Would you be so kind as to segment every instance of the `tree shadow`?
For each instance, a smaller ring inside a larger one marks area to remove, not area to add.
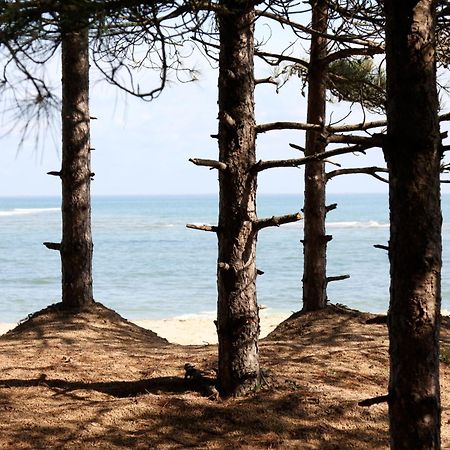
[[[159,395],[164,394],[182,394],[190,392],[196,392],[203,396],[207,395],[206,386],[215,386],[216,379],[205,377],[201,380],[187,379],[180,377],[171,376],[131,381],[86,382],[80,381],[69,381],[61,379],[49,379],[44,375],[40,377],[32,379],[6,379],[0,380],[0,402],[2,399],[2,393],[1,389],[8,389],[14,387],[20,388],[39,387],[39,386],[48,388],[54,391],[56,395],[67,395],[75,391],[80,390],[96,391],[102,393],[118,398],[135,397],[151,393]]]

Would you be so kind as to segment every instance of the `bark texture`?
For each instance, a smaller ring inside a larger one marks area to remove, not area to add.
[[[62,302],[64,307],[69,308],[83,307],[93,302],[92,277],[92,257],[93,249],[91,228],[90,182],[91,178],[90,155],[89,75],[88,28],[75,29],[83,24],[73,22],[73,11],[68,11],[66,16],[71,18],[70,23],[63,23],[62,42],[62,166],[61,174],[62,184],[62,237],[61,250],[62,272]]]
[[[221,5],[228,11],[218,16],[220,37],[219,88],[219,151],[220,161],[226,164],[227,169],[219,171],[220,198],[219,203],[218,250],[218,317],[217,326],[219,345],[219,389],[222,396],[241,395],[255,388],[259,382],[259,364],[258,349],[259,319],[256,296],[256,247],[257,231],[254,225],[256,220],[256,175],[250,170],[256,161],[255,150],[254,83],[254,13],[252,2],[221,0]]]
[[[326,205],[326,183],[325,164],[322,160],[307,163],[305,167],[304,215],[304,243],[303,300],[303,311],[317,310],[325,307],[327,299],[326,288],[326,255],[328,238],[325,233]],[[324,61],[327,54],[327,39],[322,36],[313,34],[311,38],[311,46],[308,76],[308,102],[307,123],[324,125],[326,106],[326,86],[327,66]],[[327,33],[328,11],[328,0],[317,0],[312,3],[312,28],[322,33]],[[307,130],[306,135],[305,157],[324,152],[326,148],[326,142],[322,140],[319,131]]]
[[[411,1],[386,0],[387,88],[388,102],[387,106],[388,132],[384,150],[390,174],[390,217],[391,223],[389,251],[391,271],[390,306],[388,317],[390,344],[389,415],[392,449],[440,449],[439,335],[441,250],[441,221],[439,170],[441,157],[438,114],[434,34],[436,2],[428,0]]]

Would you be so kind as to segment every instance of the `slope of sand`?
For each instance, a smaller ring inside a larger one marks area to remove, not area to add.
[[[213,315],[200,315],[157,320],[152,320],[132,321],[137,325],[147,329],[151,329],[160,336],[165,338],[171,343],[186,345],[217,344],[217,334],[214,322],[215,318]],[[290,313],[278,313],[261,311],[260,316],[260,325],[261,329],[260,336],[262,338],[266,337],[269,333],[275,329],[278,324],[289,317]]]
[[[101,450],[148,449],[279,449],[324,450],[389,449],[386,403],[364,408],[357,405],[359,401],[386,393],[388,377],[388,342],[386,325],[366,323],[373,315],[335,306],[313,313],[297,313],[282,323],[265,339],[260,342],[260,353],[264,376],[261,390],[241,399],[218,401],[204,397],[202,389],[193,381],[184,379],[184,365],[187,361],[203,371],[214,381],[217,358],[217,345],[174,345],[151,331],[141,328],[97,303],[92,309],[73,315],[52,307],[41,312],[10,332],[0,337],[0,450],[65,449]],[[441,363],[442,424],[442,448],[450,448],[450,365]],[[442,352],[450,355],[450,319],[442,318]]]
[[[132,322],[141,327],[153,331],[173,344],[192,345],[217,344],[217,335],[214,323],[215,317],[212,315],[193,316],[179,317],[155,320],[140,320]],[[287,318],[290,314],[277,312],[275,313],[263,311],[260,314],[260,325],[261,329],[260,336],[262,338],[266,337],[280,323]],[[14,328],[17,324],[5,323],[0,323],[0,335],[1,335]]]

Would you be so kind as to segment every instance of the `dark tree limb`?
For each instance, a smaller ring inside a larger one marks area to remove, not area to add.
[[[43,245],[47,248],[51,250],[61,251],[61,243],[44,242]]]
[[[379,396],[372,398],[366,399],[359,402],[358,401],[358,406],[367,407],[377,404],[389,402],[389,395],[387,394],[385,395]]]
[[[334,204],[331,204],[327,206],[326,207],[326,213],[327,213],[337,208],[337,203],[332,203]]]
[[[358,145],[343,147],[336,149],[312,155],[297,159],[277,160],[259,161],[253,166],[252,170],[258,172],[272,168],[281,167],[298,167],[312,161],[322,160],[331,157],[351,153],[362,152],[364,153],[367,149],[375,147],[367,143],[366,145]]]
[[[335,126],[337,125],[325,126],[326,127],[320,125],[297,122],[290,122],[280,121],[257,125],[256,129],[258,133],[264,133],[269,131],[289,129],[298,130],[310,130],[323,131],[331,135],[335,133],[342,133],[358,131],[366,131],[373,128],[377,128],[386,127],[388,121],[384,120],[378,120],[380,121],[363,122],[355,124]],[[441,122],[450,120],[450,113],[447,113],[439,116],[439,121]],[[329,142],[350,142],[341,137],[338,137],[333,140],[329,140]],[[372,138],[365,136],[354,136],[354,141],[361,137],[365,143],[365,141]],[[352,143],[361,143],[353,141]],[[380,133],[378,136],[382,136]]]
[[[376,49],[380,49],[380,44],[366,39],[345,35],[337,35],[320,32],[312,28],[293,21],[286,17],[285,16],[273,13],[266,10],[257,10],[257,15],[271,19],[281,24],[288,25],[293,29],[304,33],[310,35],[323,37],[336,42],[340,42],[348,44],[352,44]]]
[[[375,248],[384,250],[389,251],[389,246],[378,244],[374,244],[373,247]]]
[[[326,280],[327,284],[328,283],[336,281],[340,281],[351,278],[349,274],[343,274],[345,275],[335,276],[327,277]]]
[[[290,143],[289,146],[294,149],[297,150],[298,150],[304,153],[305,152],[305,148],[296,144]]]
[[[297,213],[288,215],[278,216],[273,216],[270,218],[266,218],[257,220],[254,224],[255,229],[258,231],[264,228],[274,226],[278,227],[283,224],[295,222],[300,220],[303,218],[299,212]]]
[[[307,71],[309,67],[309,63],[307,61],[294,57],[286,55],[266,52],[256,51],[254,55],[264,60],[268,64],[272,66],[279,66],[281,62],[285,61],[300,65],[302,67]]]
[[[330,54],[326,57],[324,61],[326,64],[330,64],[335,61],[359,55],[366,56],[373,56],[377,54],[383,54],[385,51],[384,47],[380,45],[379,47],[361,48],[358,49],[354,48],[348,48],[342,49]]]
[[[378,172],[388,173],[388,169],[384,168],[376,167],[366,167],[362,168],[355,168],[339,169],[329,172],[326,176],[328,181],[333,178],[337,176],[345,175],[350,174],[366,174],[371,176],[383,182],[388,183],[389,181],[382,177],[378,175]]]

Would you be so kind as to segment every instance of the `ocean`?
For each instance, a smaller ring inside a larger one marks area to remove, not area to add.
[[[217,240],[215,234],[185,228],[187,223],[213,224],[217,222],[217,197],[197,196],[97,197],[93,199],[92,214],[94,249],[94,298],[130,320],[156,319],[214,313],[216,304],[216,272]],[[46,249],[41,243],[45,241],[58,242],[61,238],[60,199],[55,197],[0,198],[0,322],[17,322],[34,312],[60,300],[60,253]],[[349,280],[330,283],[327,295],[331,302],[370,312],[386,312],[389,299],[389,263],[386,251],[373,248],[374,244],[387,244],[389,232],[387,195],[380,194],[328,195],[327,203],[338,203],[338,208],[328,214],[327,233],[334,236],[328,247],[328,276],[350,274]],[[298,311],[301,307],[302,247],[302,222],[262,230],[258,236],[257,267],[265,273],[257,279],[258,302],[270,311],[283,312]],[[263,217],[293,213],[301,210],[302,198],[295,195],[260,195],[258,199],[258,216]],[[443,263],[442,292],[443,308],[450,309],[450,254],[449,249],[450,221],[450,196],[443,195]]]

